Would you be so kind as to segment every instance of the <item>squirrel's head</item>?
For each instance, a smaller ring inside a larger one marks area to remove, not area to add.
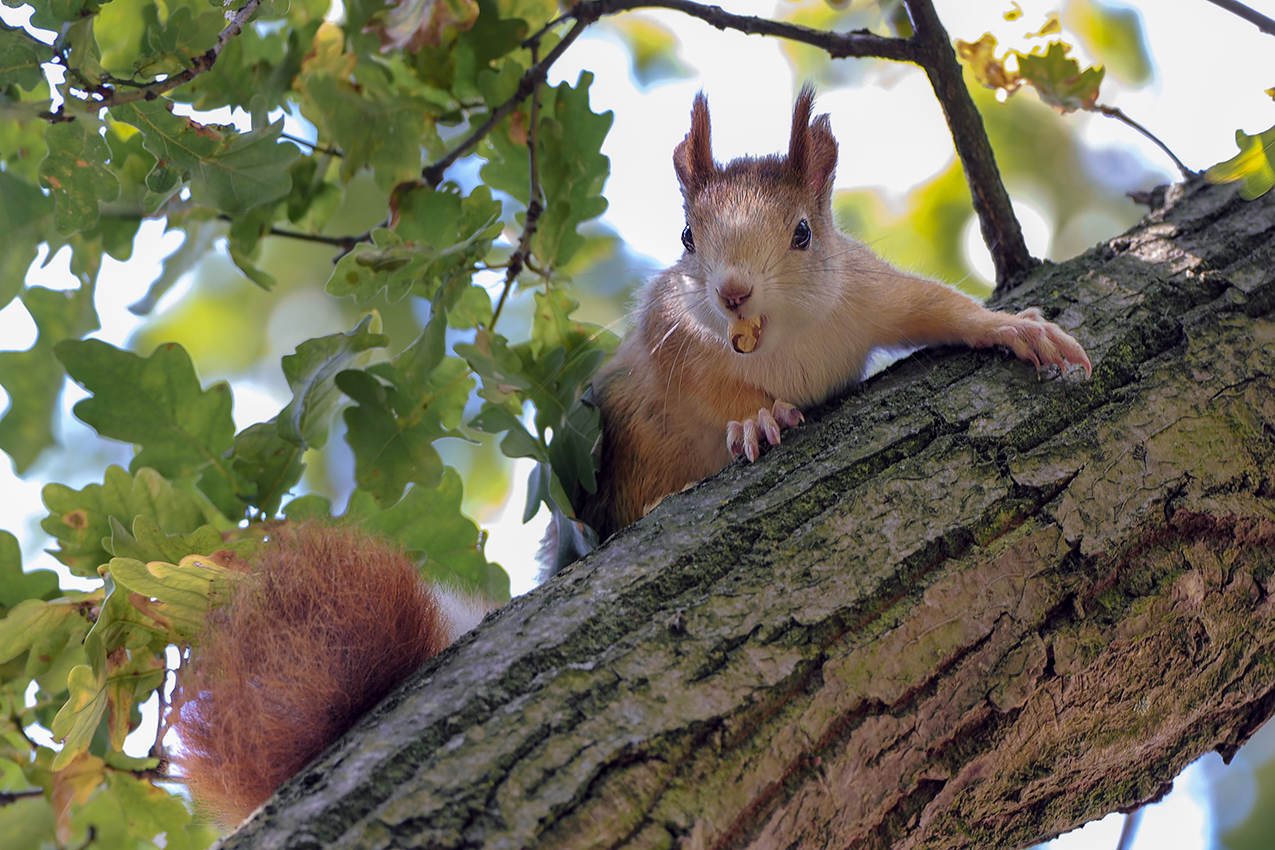
[[[690,131],[674,152],[674,166],[682,189],[686,222],[682,235],[685,252],[681,267],[703,295],[692,309],[707,326],[720,329],[723,340],[741,339],[735,331],[745,330],[745,344],[731,343],[740,354],[774,348],[787,333],[801,331],[801,315],[818,309],[824,264],[830,253],[842,250],[829,205],[838,150],[827,114],[811,119],[814,94],[809,85],[800,92],[793,113],[788,153],[739,158],[721,167],[712,157],[709,109],[703,92],[694,101]]]

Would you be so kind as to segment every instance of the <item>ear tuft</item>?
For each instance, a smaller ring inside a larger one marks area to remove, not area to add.
[[[818,196],[825,196],[830,193],[838,152],[837,142],[832,134],[829,117],[825,114],[810,121],[814,98],[814,88],[808,84],[802,88],[794,108],[788,159],[789,166],[796,172],[807,189]]]
[[[685,194],[692,194],[699,191],[719,169],[712,156],[710,120],[707,99],[701,91],[696,97],[693,105],[691,127],[686,137],[674,150],[674,165],[677,176]]]

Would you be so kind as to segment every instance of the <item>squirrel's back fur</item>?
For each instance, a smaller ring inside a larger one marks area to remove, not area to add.
[[[253,560],[230,603],[210,612],[201,642],[179,674],[173,700],[181,749],[173,756],[198,806],[226,825],[239,821],[266,799],[278,785],[304,767],[395,686],[467,628],[454,617],[401,551],[356,529],[310,523],[277,531]],[[471,605],[480,620],[485,604]]]

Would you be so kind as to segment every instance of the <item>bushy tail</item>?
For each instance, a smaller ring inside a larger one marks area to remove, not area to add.
[[[384,542],[355,529],[305,523],[278,531],[259,553],[230,603],[211,612],[202,641],[180,672],[173,700],[181,751],[173,757],[198,806],[226,825],[239,821],[264,801],[279,784],[303,768],[400,682],[472,624],[456,623],[455,600],[440,600],[435,589],[423,581],[408,558]],[[462,600],[478,618],[488,606],[472,600]]]

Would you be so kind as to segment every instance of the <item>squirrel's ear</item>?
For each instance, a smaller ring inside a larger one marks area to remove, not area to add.
[[[831,188],[838,152],[837,142],[832,134],[828,114],[818,116],[811,124],[810,115],[813,107],[814,91],[810,85],[805,85],[801,91],[794,108],[788,157],[789,164],[800,177],[807,189],[818,196],[826,196]]]
[[[675,170],[684,193],[693,194],[703,187],[717,171],[717,166],[712,157],[709,111],[706,96],[701,91],[695,99],[692,111],[691,128],[684,140],[675,147],[673,158]]]

